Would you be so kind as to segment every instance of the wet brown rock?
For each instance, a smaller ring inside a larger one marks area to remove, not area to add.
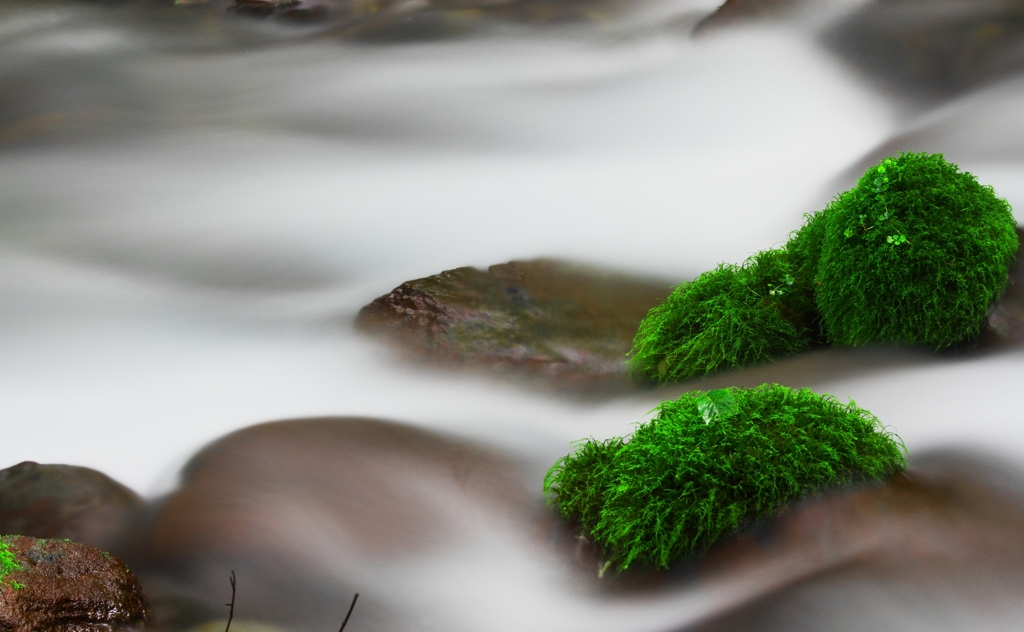
[[[16,632],[43,632],[47,631],[78,632],[140,628],[149,621],[146,603],[140,584],[124,564],[103,551],[87,545],[61,540],[36,539],[26,536],[3,536],[3,540],[22,568],[8,574],[0,588],[0,629]]]
[[[558,385],[585,390],[610,387],[625,388],[631,383],[625,376],[625,358],[638,325],[644,315],[672,290],[669,282],[610,273],[585,266],[550,260],[535,260],[491,266],[487,271],[466,267],[407,282],[360,310],[356,326],[369,333],[384,335],[415,355],[444,363],[485,366],[503,371],[539,376]]]
[[[888,87],[928,100],[947,98],[1024,70],[1024,0],[876,0],[853,13],[824,36],[827,44],[861,69],[867,76],[882,82]]]
[[[494,449],[440,433],[385,421],[357,418],[323,418],[266,423],[237,431],[204,448],[185,467],[180,488],[161,502],[140,548],[145,559],[136,563],[161,623],[184,626],[223,616],[228,570],[238,571],[240,617],[283,624],[287,629],[335,629],[353,592],[361,592],[358,617],[378,616],[373,625],[361,618],[358,629],[397,631],[424,629],[406,614],[387,590],[371,590],[372,572],[365,571],[403,564],[444,551],[457,551],[480,530],[479,511],[495,511],[514,521],[534,519],[544,508],[534,495],[538,480],[526,474],[522,463]]]
[[[120,540],[125,532],[138,518],[144,507],[144,501],[131,490],[99,472],[88,468],[64,465],[41,465],[30,460],[0,471],[0,533],[14,533],[41,538],[66,538],[105,549],[118,550]]]

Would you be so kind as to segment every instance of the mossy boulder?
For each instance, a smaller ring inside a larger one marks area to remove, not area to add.
[[[632,373],[660,383],[692,379],[717,371],[770,361],[778,357],[798,352],[810,344],[815,335],[812,329],[813,295],[807,285],[797,285],[793,273],[795,268],[785,250],[766,250],[755,255],[740,266],[725,264],[677,287],[663,303],[652,309],[640,324],[630,353]]]
[[[821,239],[816,278],[816,300],[829,341],[844,345],[862,345],[877,341],[924,345],[937,349],[976,338],[992,306],[1004,290],[1018,244],[1015,222],[1008,203],[969,173],[946,161],[941,154],[905,153],[895,158],[888,158],[867,171],[854,188],[842,194],[804,228],[809,232],[805,248],[812,255]]]
[[[939,154],[905,153],[870,167],[854,188],[841,194],[822,211],[805,216],[805,222],[780,249],[762,251],[740,266],[724,264],[679,287],[640,323],[630,353],[632,374],[659,383],[691,379],[719,371],[767,362],[817,343],[858,346],[876,342],[922,345],[937,349],[976,340],[1007,284],[1019,241],[1010,204]],[[1002,314],[997,324],[1007,331],[1013,315]]]
[[[732,388],[709,392],[693,391],[660,405],[653,420],[638,427],[632,438],[580,441],[574,452],[556,462],[544,479],[545,492],[560,514],[590,535],[611,564],[623,570],[636,562],[660,568],[702,553],[743,526],[771,516],[793,500],[851,481],[885,479],[905,468],[905,449],[897,436],[886,430],[875,416],[851,402],[845,405],[830,396],[768,383],[752,389]]]

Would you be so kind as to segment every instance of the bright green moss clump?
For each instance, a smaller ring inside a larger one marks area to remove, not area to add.
[[[1018,246],[1014,219],[1007,201],[996,197],[992,187],[980,185],[975,176],[944,160],[940,154],[907,153],[885,160],[868,171],[852,189],[840,195],[822,212],[825,226],[817,269],[817,301],[829,340],[841,345],[861,345],[880,340],[942,348],[977,337],[991,304],[998,299],[1007,284],[1008,272]]]
[[[962,172],[939,155],[906,153],[871,167],[854,188],[838,196],[825,210],[806,216],[805,225],[793,234],[783,248],[760,252],[741,266],[724,264],[677,288],[662,304],[652,309],[639,326],[629,355],[632,374],[659,383],[687,380],[713,372],[767,362],[822,342],[853,346],[879,342],[919,344],[938,349],[976,338],[992,304],[1006,287],[1010,267],[1019,244],[1009,205],[970,173]]]
[[[660,305],[651,310],[640,326],[634,340],[631,355],[632,372],[660,383],[691,379],[719,370],[743,367],[797,352],[807,346],[811,338],[803,315],[814,306],[809,293],[797,291],[785,251],[769,250],[754,255],[741,266],[724,264],[679,287]]]
[[[545,478],[544,491],[563,517],[575,522],[601,546],[609,561],[622,570],[637,562],[665,568],[675,561],[700,554],[745,524],[773,515],[787,502],[854,479],[885,479],[905,467],[905,449],[898,437],[886,431],[876,418],[851,402],[845,406],[832,397],[770,384],[751,389],[725,389],[708,393],[693,391],[659,406],[654,420],[638,427],[631,439],[590,440],[577,444],[575,452],[557,461]]]

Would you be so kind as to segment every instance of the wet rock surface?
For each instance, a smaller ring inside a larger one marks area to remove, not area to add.
[[[102,550],[86,545],[63,540],[39,539],[23,536],[2,536],[21,568],[8,574],[0,588],[0,629],[17,632],[113,630],[142,628],[150,619],[140,584],[124,564]]]
[[[866,76],[902,93],[928,100],[945,99],[1024,70],[1024,3],[1020,0],[949,0],[942,2],[927,0],[877,0],[856,11],[824,35],[826,44],[863,71]]]
[[[739,607],[689,629],[696,632],[794,630],[933,630],[1016,629],[1024,610],[1024,496],[1020,471],[981,454],[942,452],[922,456],[909,472],[886,485],[830,494],[801,502],[780,518],[755,529],[712,553],[699,569],[704,578],[747,575],[751,582],[762,581],[761,596],[752,596]]]
[[[349,630],[420,630],[401,580],[386,571],[405,568],[414,582],[417,564],[436,556],[459,555],[488,530],[479,517],[495,513],[512,523],[529,522],[544,511],[532,491],[539,485],[519,461],[499,451],[461,439],[397,423],[362,418],[323,418],[266,423],[231,433],[198,453],[185,467],[180,488],[159,503],[132,559],[161,625],[181,628],[225,616],[223,604],[230,596],[227,578],[232,569],[238,576],[237,618],[280,624],[287,629],[336,629],[355,591],[362,593]]]
[[[542,378],[557,386],[583,390],[632,388],[633,382],[625,377],[625,359],[637,327],[645,314],[671,291],[670,282],[611,273],[580,265],[550,260],[536,260],[491,266],[487,271],[466,267],[407,282],[360,310],[356,323],[361,330],[386,337],[414,356],[451,365],[485,366],[503,372]]]
[[[0,471],[0,533],[25,535],[40,538],[69,539],[116,552],[125,533],[139,518],[145,507],[143,500],[131,490],[98,471],[87,468],[67,465],[43,464],[27,461]]]

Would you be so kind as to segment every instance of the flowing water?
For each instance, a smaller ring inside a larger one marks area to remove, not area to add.
[[[493,379],[411,365],[356,333],[351,322],[360,307],[403,281],[454,268],[546,255],[682,280],[778,243],[851,181],[864,159],[895,138],[946,155],[1024,209],[1024,85],[1013,78],[940,103],[916,101],[890,92],[822,46],[821,33],[859,3],[835,2],[784,20],[690,36],[690,31],[717,3],[711,0],[648,3],[612,21],[577,26],[499,26],[461,38],[394,44],[357,44],[303,27],[233,19],[211,19],[137,6],[12,2],[0,3],[0,417],[5,420],[0,467],[28,460],[95,467],[149,497],[174,489],[181,464],[202,446],[232,430],[267,420],[324,415],[359,415],[393,419],[478,440],[526,461],[537,476],[575,439],[626,434],[665,393],[594,402],[568,400]],[[565,587],[567,580],[526,545],[508,550],[503,528],[483,523],[481,537],[459,555],[365,572],[365,583],[383,592],[390,585],[424,630],[669,629],[711,608],[715,598],[697,591],[611,605]],[[941,447],[974,447],[1024,466],[1018,387],[1024,382],[1021,352],[938,358],[914,351],[877,350],[871,370],[803,376],[801,385],[855,400],[897,430],[913,453]],[[786,382],[786,363],[769,378]]]

